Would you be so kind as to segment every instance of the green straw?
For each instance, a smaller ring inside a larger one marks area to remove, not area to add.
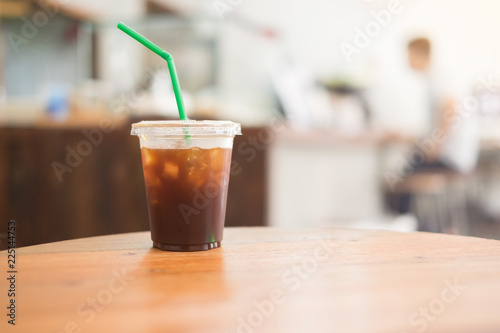
[[[146,38],[130,28],[126,25],[120,21],[117,26],[118,28],[130,36],[167,61],[167,63],[172,83],[177,105],[178,109],[179,116],[181,120],[186,120],[188,119],[185,112],[180,85],[174,63],[173,57],[168,53]]]

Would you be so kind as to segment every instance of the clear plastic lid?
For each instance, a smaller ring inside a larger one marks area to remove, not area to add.
[[[142,122],[132,124],[131,135],[144,136],[148,137],[181,136],[189,135],[192,136],[230,136],[241,135],[241,124],[228,121],[212,121],[206,120],[202,121],[190,120],[177,120],[173,121],[140,121]]]

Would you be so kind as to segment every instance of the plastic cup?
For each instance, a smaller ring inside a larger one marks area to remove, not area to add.
[[[232,150],[234,136],[241,134],[240,124],[227,121],[203,121],[181,120],[179,121],[143,121],[132,125],[131,135],[139,135],[152,241],[154,247],[169,251],[201,251],[220,247],[223,235],[228,186],[229,182]]]

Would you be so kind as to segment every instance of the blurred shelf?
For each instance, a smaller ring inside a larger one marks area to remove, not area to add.
[[[10,18],[14,17],[22,17],[26,15],[32,8],[32,1],[30,0],[23,1],[17,0],[0,0],[0,17]]]

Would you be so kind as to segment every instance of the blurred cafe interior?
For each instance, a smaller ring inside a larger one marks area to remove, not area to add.
[[[235,138],[225,226],[335,227],[437,232],[500,239],[500,45],[498,41],[500,2],[491,0],[468,1],[266,0],[106,0],[0,0],[0,221],[15,219],[18,224],[18,246],[100,235],[148,230],[148,216],[138,140],[130,135],[130,124],[145,119],[176,119],[178,115],[166,62],[115,28],[121,20],[174,55],[188,115],[191,119],[223,119],[241,123],[243,135]]]

